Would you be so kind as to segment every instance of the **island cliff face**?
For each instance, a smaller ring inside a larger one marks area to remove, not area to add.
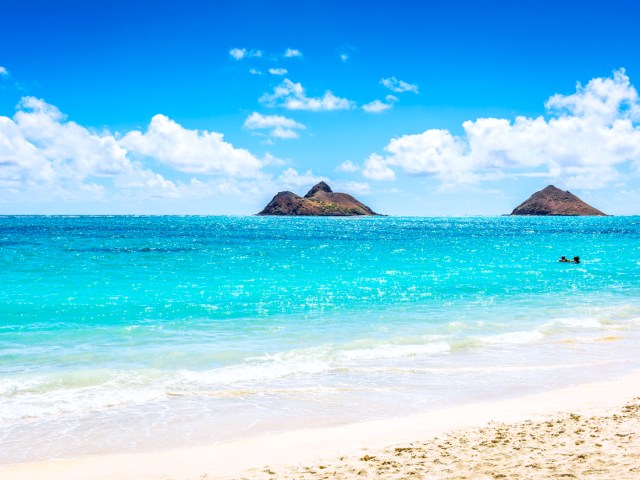
[[[568,191],[560,190],[551,184],[542,190],[537,192],[524,202],[514,209],[511,215],[563,216],[606,216],[606,214],[592,207]]]
[[[315,185],[303,198],[289,191],[279,192],[258,215],[303,216],[342,216],[379,215],[363,204],[350,195],[343,193],[337,193],[332,191],[328,184],[323,181]]]

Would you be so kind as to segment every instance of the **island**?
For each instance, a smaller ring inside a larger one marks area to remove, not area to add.
[[[552,185],[550,185],[542,190],[535,193],[524,202],[515,208],[511,214],[515,216],[519,215],[524,216],[607,216],[606,214],[589,205],[573,194],[568,191],[564,191]]]
[[[379,215],[349,194],[334,192],[326,182],[322,181],[317,184],[303,197],[289,191],[278,192],[264,209],[256,215],[262,216],[375,216]]]

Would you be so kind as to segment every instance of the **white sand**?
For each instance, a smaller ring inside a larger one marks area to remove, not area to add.
[[[300,430],[220,444],[147,453],[120,454],[93,456],[76,459],[35,462],[0,468],[0,479],[56,480],[135,479],[294,478],[407,478],[429,472],[429,478],[554,478],[549,472],[559,468],[576,468],[559,461],[569,456],[577,462],[586,462],[592,455],[582,451],[586,448],[601,449],[602,455],[593,457],[600,467],[589,467],[576,477],[592,476],[596,478],[640,478],[640,444],[636,441],[634,428],[640,428],[640,407],[622,407],[640,395],[640,371],[620,380],[582,385],[509,400],[463,405],[407,417],[327,428]],[[558,471],[557,476],[571,478],[572,473]],[[504,426],[486,425],[490,422],[510,423]],[[527,455],[521,458],[514,454],[520,451]],[[610,452],[601,446],[608,441]],[[580,438],[590,432],[588,441]],[[433,437],[449,434],[445,439]],[[613,416],[619,410],[627,413]]]

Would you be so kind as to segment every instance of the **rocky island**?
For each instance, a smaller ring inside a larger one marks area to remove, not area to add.
[[[552,185],[550,185],[542,190],[535,193],[528,199],[514,209],[511,215],[547,216],[606,216],[606,214],[589,205],[573,194],[568,191],[564,191]]]
[[[303,197],[289,191],[279,192],[258,215],[295,216],[368,216],[379,215],[349,194],[333,192],[327,183],[322,181],[317,184]]]

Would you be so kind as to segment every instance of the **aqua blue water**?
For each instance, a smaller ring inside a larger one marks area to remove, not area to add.
[[[192,445],[293,428],[327,425],[407,414],[455,403],[493,399],[622,375],[640,366],[640,217],[572,218],[389,218],[149,217],[34,217],[0,217],[0,464],[104,452]],[[557,263],[559,256],[581,256],[579,265]]]

